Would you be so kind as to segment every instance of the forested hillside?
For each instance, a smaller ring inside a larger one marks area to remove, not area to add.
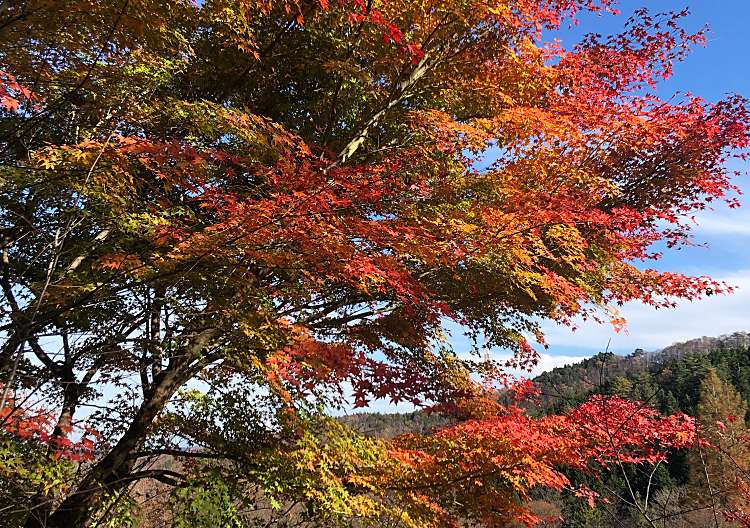
[[[736,332],[730,335],[715,337],[703,337],[672,345],[656,352],[646,352],[641,348],[626,357],[604,352],[575,364],[557,368],[542,374],[534,380],[542,393],[542,410],[546,412],[567,407],[593,393],[603,392],[651,402],[663,409],[678,409],[693,415],[699,386],[708,368],[715,367],[722,378],[730,381],[746,400],[750,397],[750,360],[746,351],[750,345],[750,333]]]
[[[547,526],[566,528],[595,528],[652,526],[670,528],[701,526],[733,526],[722,516],[713,517],[714,509],[732,502],[733,486],[719,486],[722,481],[734,483],[734,472],[742,469],[749,457],[740,442],[730,438],[732,432],[741,437],[745,435],[747,405],[750,400],[750,333],[737,332],[727,336],[699,338],[651,352],[638,349],[626,357],[607,352],[542,374],[533,380],[540,391],[538,404],[529,404],[534,412],[550,414],[570,410],[594,394],[607,394],[644,402],[666,414],[682,411],[697,418],[704,426],[704,435],[723,445],[732,462],[719,462],[719,457],[709,450],[673,452],[668,461],[652,471],[642,472],[637,466],[605,475],[571,474],[571,480],[585,483],[607,499],[594,510],[580,501],[552,492],[539,493],[531,506],[540,514],[550,516]],[[345,417],[346,422],[362,432],[389,437],[399,433],[424,433],[445,423],[438,415],[417,412],[406,414],[361,414]],[[707,473],[713,476],[713,491],[705,493]]]
[[[585,399],[592,393],[605,393],[645,402],[666,413],[681,411],[697,418],[704,427],[704,434],[709,437],[718,433],[726,437],[723,427],[737,425],[740,435],[745,434],[747,403],[750,399],[750,352],[747,332],[740,332],[715,338],[705,337],[673,345],[657,352],[637,351],[626,357],[603,353],[577,364],[555,369],[538,377],[535,381],[542,392],[540,408],[548,412],[566,409]],[[611,499],[611,505],[588,511],[568,501],[561,506],[567,520],[562,526],[570,527],[651,526],[631,503],[631,493],[643,501],[650,493],[652,514],[656,526],[677,527],[722,525],[727,522],[721,518],[714,520],[712,498],[717,503],[732,500],[717,483],[721,481],[734,481],[735,465],[747,464],[747,453],[743,450],[737,453],[727,453],[739,464],[729,463],[713,469],[715,491],[701,498],[698,491],[709,473],[711,453],[675,453],[652,475],[639,474],[637,470],[629,476],[615,474],[604,480],[591,483],[592,487]],[[624,518],[632,518],[638,522],[622,523]],[[554,497],[546,497],[550,502],[557,503]]]
[[[731,334],[717,337],[703,337],[671,345],[663,349],[649,352],[639,348],[629,355],[623,356],[608,352],[603,352],[574,364],[559,367],[541,374],[533,380],[540,391],[539,402],[533,402],[532,408],[545,414],[570,408],[592,394],[615,394],[632,399],[647,401],[664,412],[679,410],[694,415],[701,381],[710,368],[715,368],[721,378],[731,383],[746,401],[750,401],[750,332],[736,332]],[[436,415],[419,412],[407,413],[356,413],[343,418],[346,422],[362,432],[387,437],[409,432],[424,432],[444,424],[444,420]]]

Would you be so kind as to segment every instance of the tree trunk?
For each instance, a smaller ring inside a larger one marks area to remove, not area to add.
[[[203,364],[200,360],[192,366],[190,362],[200,358],[202,352],[219,333],[218,328],[213,327],[199,333],[181,355],[182,360],[168,365],[152,382],[150,390],[144,395],[144,400],[126,431],[113,448],[98,462],[89,471],[81,482],[46,519],[32,511],[26,521],[25,528],[84,528],[90,523],[92,512],[103,495],[116,491],[129,484],[128,477],[133,469],[135,462],[129,455],[141,447],[154,420],[161,412],[171,397]]]
[[[129,427],[113,448],[88,473],[74,492],[68,495],[55,511],[48,516],[32,511],[26,521],[25,528],[84,528],[90,520],[90,515],[98,500],[107,492],[115,491],[128,483],[126,478],[133,468],[135,461],[129,458],[130,453],[138,449],[145,439],[149,428],[168,401],[184,380],[179,370],[165,371],[163,377],[141,406]]]

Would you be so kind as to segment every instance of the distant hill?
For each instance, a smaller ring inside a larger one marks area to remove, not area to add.
[[[750,333],[741,331],[726,335],[722,335],[718,337],[703,337],[671,345],[657,352],[651,354],[663,361],[666,359],[677,359],[689,354],[707,354],[712,351],[720,349],[747,348],[750,346]]]
[[[339,419],[360,433],[365,435],[388,439],[404,434],[411,433],[425,434],[437,428],[447,425],[449,420],[439,415],[417,411],[409,413],[357,413],[342,417]]]
[[[730,351],[746,352],[750,345],[750,332],[739,331],[731,334],[714,337],[703,337],[673,344],[658,351],[646,351],[640,348],[625,357],[609,353],[602,353],[574,364],[559,367],[538,376],[533,380],[542,392],[541,411],[560,410],[571,405],[578,403],[588,395],[597,392],[617,392],[616,387],[612,387],[614,380],[635,380],[662,372],[661,379],[663,386],[668,388],[668,380],[664,378],[664,372],[685,360],[697,362],[706,366],[713,366]],[[741,394],[745,387],[737,387]]]
[[[717,367],[729,380],[736,376],[734,384],[741,394],[750,400],[750,370],[746,381],[742,376],[744,363],[750,369],[750,360],[746,351],[750,348],[750,332],[740,331],[715,337],[702,337],[674,344],[659,350],[649,351],[639,348],[625,357],[611,353],[600,353],[590,358],[543,373],[533,380],[542,392],[540,404],[533,404],[532,412],[540,414],[565,410],[584,400],[592,393],[616,393],[638,399],[654,400],[663,411],[682,410],[689,413],[699,382],[708,367]],[[420,412],[406,413],[358,413],[341,419],[364,434],[388,438],[409,432],[423,433],[448,423],[444,418]],[[732,365],[726,365],[732,355],[738,356]],[[659,392],[655,396],[648,390]]]

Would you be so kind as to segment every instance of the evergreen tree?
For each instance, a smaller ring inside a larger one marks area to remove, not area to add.
[[[627,376],[617,376],[610,380],[605,391],[606,393],[632,399],[633,395],[633,383]]]
[[[736,481],[747,471],[749,451],[744,438],[748,433],[744,420],[747,409],[747,404],[732,386],[720,378],[716,370],[712,368],[707,373],[700,387],[700,395],[697,407],[697,418],[701,426],[702,435],[707,445],[698,446],[689,453],[688,458],[690,488],[696,499],[707,506],[725,509],[741,509],[746,506],[736,491]]]

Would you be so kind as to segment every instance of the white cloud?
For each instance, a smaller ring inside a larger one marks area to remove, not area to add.
[[[573,364],[582,360],[586,356],[577,356],[542,352],[539,356],[539,361],[535,367],[530,371],[522,371],[514,369],[507,371],[518,378],[533,378],[544,372],[552,370],[555,368]],[[493,358],[500,361],[503,361],[510,358],[509,353],[493,354]]]
[[[737,287],[733,294],[708,297],[698,301],[680,303],[677,308],[658,310],[640,303],[628,303],[620,309],[621,313],[628,321],[627,332],[615,333],[610,326],[588,322],[580,324],[578,331],[574,332],[568,328],[550,324],[543,326],[552,354],[558,348],[564,348],[568,352],[572,349],[593,353],[604,349],[611,338],[610,350],[627,353],[636,348],[652,350],[664,347],[676,342],[683,341],[703,336],[716,336],[740,330],[750,330],[748,311],[750,304],[750,270],[744,270],[719,279]]]
[[[740,214],[706,215],[697,219],[697,225],[694,229],[694,233],[698,239],[704,235],[709,236],[750,236],[750,215],[744,211]]]
[[[538,375],[544,372],[549,371],[555,368],[573,364],[579,362],[582,358],[579,356],[557,355],[546,353],[541,353],[540,356],[539,362],[530,375],[533,377]]]

